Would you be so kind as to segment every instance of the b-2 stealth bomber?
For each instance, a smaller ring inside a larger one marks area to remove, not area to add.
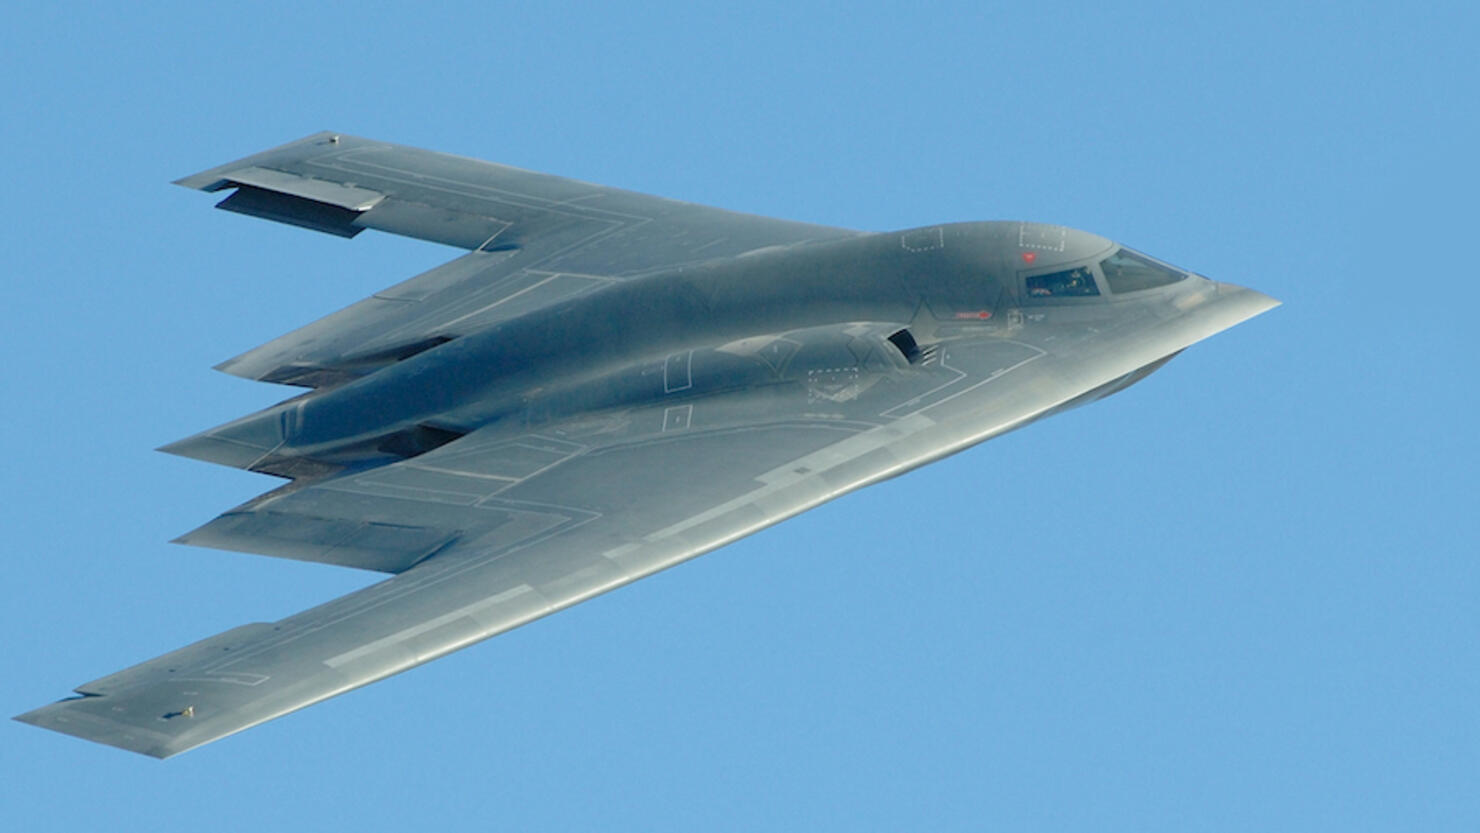
[[[701,554],[866,485],[889,478],[1047,416],[1103,397],[1139,381],[1186,347],[1275,306],[1259,292],[1209,280],[1093,234],[1030,222],[973,222],[874,234],[746,215],[341,134],[321,133],[178,181],[191,189],[231,192],[217,207],[346,237],[371,228],[461,247],[467,254],[219,365],[229,374],[308,389],[283,403],[164,447],[167,452],[285,478],[288,482],[181,537],[183,543],[382,571],[390,579],[279,621],[247,624],[78,687],[75,696],[17,717],[28,723],[157,757],[173,755],[423,663]]]

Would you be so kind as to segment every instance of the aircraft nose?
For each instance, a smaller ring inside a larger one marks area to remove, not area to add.
[[[1230,310],[1238,310],[1237,318],[1226,326],[1228,326],[1282,305],[1281,301],[1256,290],[1232,283],[1217,281],[1199,275],[1195,277],[1211,284],[1211,292],[1194,293],[1191,297],[1200,296],[1206,300],[1200,303],[1196,301],[1184,301],[1178,303],[1185,310],[1194,306],[1208,305]]]

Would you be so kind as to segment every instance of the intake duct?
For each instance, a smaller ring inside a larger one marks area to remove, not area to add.
[[[888,341],[894,345],[911,365],[920,364],[932,357],[936,350],[935,346],[923,348],[919,345],[911,332],[907,328],[899,330],[888,336]]]
[[[407,430],[390,435],[382,440],[377,446],[377,450],[406,459],[421,455],[447,444],[462,437],[464,433],[431,425],[421,424]]]

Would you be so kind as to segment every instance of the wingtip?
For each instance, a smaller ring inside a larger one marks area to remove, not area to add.
[[[223,175],[231,171],[260,164],[266,167],[271,167],[268,163],[272,158],[305,145],[321,144],[328,142],[337,143],[349,137],[345,134],[336,131],[322,130],[295,140],[261,151],[231,162],[173,180],[172,184],[196,190],[211,192],[221,190],[229,184]]]
[[[150,738],[146,732],[128,731],[106,719],[83,713],[73,715],[76,719],[69,719],[67,712],[75,703],[92,699],[88,694],[64,699],[28,712],[13,716],[12,720],[61,734],[162,760],[186,750],[172,749],[158,738]]]

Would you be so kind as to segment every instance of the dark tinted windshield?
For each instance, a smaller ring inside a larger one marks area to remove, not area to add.
[[[1186,274],[1158,264],[1127,249],[1121,249],[1102,262],[1100,266],[1111,292],[1116,293],[1126,293],[1170,284],[1185,278]]]
[[[1053,273],[1027,277],[1025,283],[1028,296],[1036,298],[1047,297],[1072,297],[1095,296],[1100,294],[1092,273],[1088,266]]]

